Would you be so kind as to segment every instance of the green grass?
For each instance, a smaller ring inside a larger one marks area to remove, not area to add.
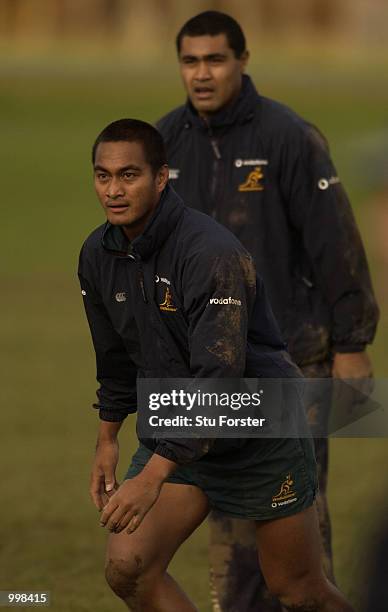
[[[90,230],[103,221],[91,185],[90,146],[98,131],[111,120],[128,115],[152,121],[182,100],[182,91],[175,72],[162,74],[134,71],[128,68],[92,65],[87,72],[65,69],[54,63],[29,70],[29,64],[0,68],[1,86],[0,111],[2,187],[2,242],[1,358],[3,420],[1,441],[3,508],[0,535],[1,589],[51,589],[54,612],[86,611],[103,612],[124,609],[109,592],[102,578],[104,536],[87,494],[89,473],[97,424],[96,415],[89,407],[94,397],[94,360],[75,275],[79,247]],[[347,71],[341,66],[321,64],[321,81],[311,65],[295,59],[286,66],[278,58],[272,67],[266,59],[252,71],[262,93],[281,99],[319,125],[326,132],[365,233],[369,211],[363,206],[373,187],[354,172],[358,142],[370,135],[382,134],[387,125],[388,87],[382,84],[382,73],[365,66]],[[333,440],[331,446],[330,495],[338,582],[355,604],[359,603],[369,535],[375,533],[380,504],[384,497],[384,476],[388,454],[386,440]],[[186,543],[172,564],[173,571],[203,612],[209,611],[205,525]],[[382,327],[373,352],[377,374],[386,376],[384,349],[388,338],[386,308],[383,303]],[[128,422],[121,436],[121,475],[135,446],[133,423]],[[378,253],[371,261],[376,276],[379,268]]]

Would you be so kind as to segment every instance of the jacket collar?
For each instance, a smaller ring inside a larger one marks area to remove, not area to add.
[[[227,126],[237,123],[244,123],[252,118],[255,110],[260,100],[260,97],[251,79],[248,75],[243,75],[242,82],[242,87],[238,98],[231,104],[226,106],[210,116],[207,123],[200,117],[189,99],[186,103],[186,114],[188,122],[195,126],[204,128],[208,127],[213,128]]]
[[[122,230],[120,226],[115,226],[107,222],[102,237],[102,244],[105,249],[123,254],[133,255],[137,259],[147,260],[155,251],[159,250],[162,245],[174,229],[182,215],[184,210],[183,201],[168,183],[162,194],[158,205],[153,216],[149,221],[142,234],[130,242]]]

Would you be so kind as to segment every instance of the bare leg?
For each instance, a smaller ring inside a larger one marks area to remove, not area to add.
[[[314,439],[315,450],[318,474],[319,490],[316,500],[316,504],[322,541],[322,562],[325,573],[331,582],[335,583],[333,564],[331,538],[331,525],[327,497],[328,466],[329,458],[329,441],[327,437],[319,437],[317,430],[322,435],[327,435],[329,417],[332,401],[332,390],[330,385],[320,385],[318,381],[315,388],[313,381],[308,388],[308,395],[306,399],[306,414]],[[327,361],[307,365],[301,368],[305,377],[309,379],[327,379],[331,378],[332,365],[331,361]]]
[[[257,522],[257,541],[260,564],[268,587],[273,594],[277,596],[286,610],[290,612],[352,612],[353,608],[346,601],[337,588],[328,581],[322,568],[321,557],[321,545],[316,508],[314,506],[295,515],[270,521]]]
[[[210,532],[210,548],[209,546],[211,598],[213,612],[277,612],[281,612],[281,604],[269,593],[260,569],[257,552],[256,537],[256,521],[232,518],[220,512],[212,511],[209,516]]]
[[[202,522],[208,513],[208,500],[204,493],[197,487],[186,485],[165,483],[158,499],[136,531],[129,535],[125,532],[109,535],[106,564],[106,578],[113,591],[125,602],[129,610],[140,612],[170,612],[175,609],[181,612],[195,612],[196,609],[176,583],[166,572],[169,563],[178,548]]]
[[[257,560],[256,531],[255,522],[231,518],[219,512],[212,511],[209,515],[210,541],[209,550],[211,595],[213,612],[256,612],[259,608],[261,612],[281,612],[282,608],[278,600],[269,593]],[[318,472],[319,490],[316,501],[322,542],[321,559],[326,576],[334,583],[334,578],[331,539],[331,525],[327,499],[328,459],[328,438],[315,437],[314,441]],[[313,432],[316,426],[321,433],[327,431],[327,425],[331,403],[331,391],[329,386],[326,390],[318,384],[316,388],[312,384],[309,388],[310,395],[306,398],[307,418]],[[331,376],[332,363],[326,361],[302,367],[305,378],[327,378]]]

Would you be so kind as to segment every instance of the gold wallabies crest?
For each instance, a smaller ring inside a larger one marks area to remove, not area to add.
[[[262,181],[264,178],[264,174],[262,169],[260,166],[256,166],[248,175],[244,183],[240,184],[238,188],[239,192],[256,191],[263,191],[264,187]]]
[[[293,478],[292,480],[291,474],[288,474],[285,480],[281,485],[279,493],[272,497],[272,501],[274,502],[278,502],[283,501],[292,497],[296,494],[293,490],[292,492],[292,486],[294,483]]]
[[[160,310],[168,312],[176,312],[178,309],[174,306],[173,301],[172,294],[169,287],[167,287],[165,292],[164,301],[161,303],[159,305]]]

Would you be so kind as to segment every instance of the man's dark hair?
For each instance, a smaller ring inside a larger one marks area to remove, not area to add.
[[[95,163],[96,153],[98,145],[103,142],[119,142],[121,141],[141,143],[143,147],[145,160],[150,165],[154,175],[162,166],[167,164],[167,156],[163,140],[161,134],[151,125],[138,119],[121,119],[111,123],[106,127],[102,131],[98,136],[92,148],[92,162]]]
[[[240,26],[235,19],[228,15],[218,11],[205,11],[195,16],[189,20],[183,25],[176,38],[176,47],[179,56],[181,48],[181,44],[183,36],[189,36],[194,37],[206,35],[214,36],[220,34],[225,34],[227,38],[229,46],[234,52],[236,58],[240,58],[242,54],[246,49],[246,42],[244,34]]]

